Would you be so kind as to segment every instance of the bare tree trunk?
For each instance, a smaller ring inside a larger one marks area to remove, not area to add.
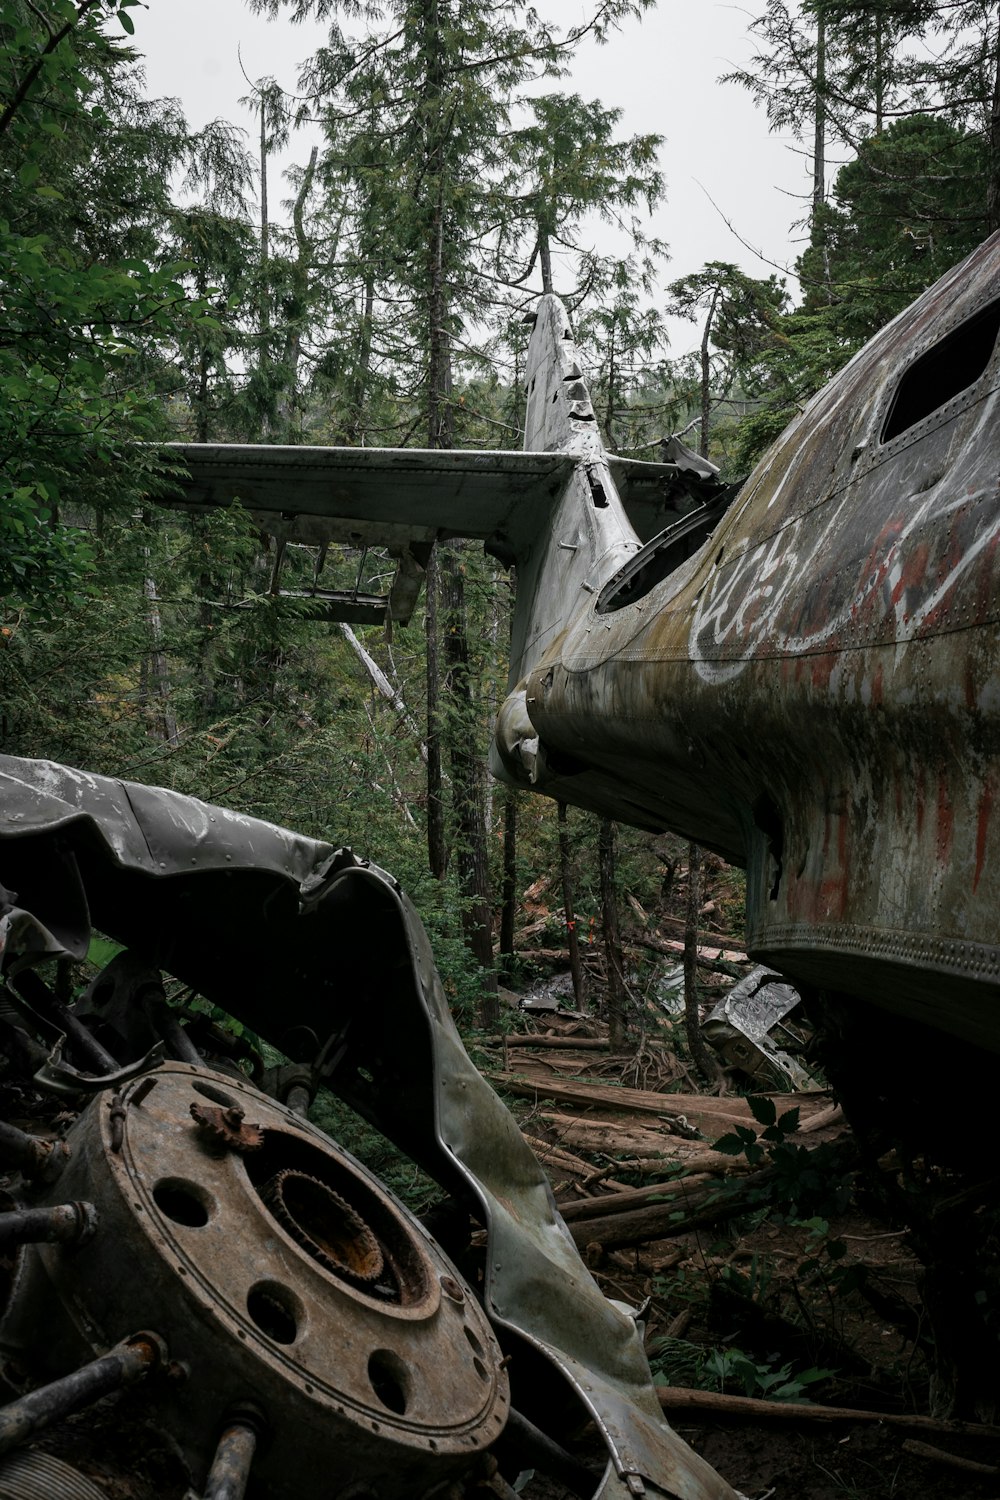
[[[710,1084],[718,1083],[723,1075],[702,1034],[698,992],[696,978],[697,966],[698,919],[701,901],[701,878],[702,858],[700,846],[692,842],[688,849],[688,880],[683,960],[685,1016],[686,1033],[692,1060]]]
[[[293,224],[297,248],[296,259],[291,271],[293,310],[285,332],[283,364],[285,374],[284,385],[277,404],[279,432],[284,440],[292,441],[299,433],[298,391],[297,387],[298,367],[301,355],[302,328],[306,317],[309,292],[309,270],[312,250],[305,232],[304,209],[315,175],[318,147],[314,145],[293,208]]]
[[[447,666],[447,684],[452,720],[447,736],[453,800],[457,826],[456,851],[460,893],[463,899],[462,920],[467,947],[483,971],[486,986],[481,1003],[480,1024],[487,1029],[495,1028],[499,1019],[496,978],[493,965],[491,888],[484,804],[484,769],[475,731],[475,717],[470,673],[462,553],[457,545],[445,552],[442,595],[445,608],[444,654]]]
[[[1000,19],[998,19],[993,62],[994,71],[989,133],[989,175],[987,191],[988,229],[992,231],[1000,227]]]
[[[826,21],[821,14],[817,20],[815,95],[813,171],[811,233],[812,243],[817,246],[821,241],[821,227],[823,210],[825,202],[826,64]]]
[[[517,890],[517,791],[509,786],[504,789],[503,814],[503,865],[499,953],[502,967],[509,970],[514,953],[514,932],[516,916]]]
[[[560,801],[558,805],[558,832],[561,878],[567,939],[575,1003],[580,1009],[584,1001],[584,985],[573,890],[570,846],[568,832],[566,804]]]
[[[709,431],[711,407],[711,374],[710,339],[713,321],[721,290],[717,286],[713,292],[711,302],[703,329],[700,354],[701,377],[700,382],[701,405],[699,453],[704,457],[709,457]]]
[[[158,723],[153,731],[154,737],[170,745],[176,745],[178,741],[177,727],[171,704],[169,672],[166,657],[161,648],[162,640],[162,628],[156,583],[152,575],[144,578],[143,588],[148,604],[147,615],[153,647],[149,657],[149,679],[160,704]],[[147,559],[149,552],[145,549]]]
[[[615,1049],[624,1046],[626,1029],[626,997],[616,883],[617,849],[616,826],[610,819],[602,819],[600,824],[599,843],[599,869],[603,931],[607,974],[608,1016],[611,1047]]]
[[[447,872],[448,856],[444,814],[441,739],[439,637],[439,567],[438,547],[436,543],[432,548],[428,559],[425,580],[426,615],[425,620],[426,642],[427,728],[426,737],[428,867],[434,879],[443,880]]]
[[[553,291],[552,271],[550,245],[548,233],[546,230],[539,230],[538,247],[542,277],[543,294],[547,294]]]
[[[419,726],[407,708],[401,691],[392,684],[389,679],[367,651],[349,624],[341,621],[341,630],[353,650],[360,660],[377,691],[389,702],[399,718],[413,734],[417,741],[421,758],[426,766],[428,759],[427,747],[420,735]]]

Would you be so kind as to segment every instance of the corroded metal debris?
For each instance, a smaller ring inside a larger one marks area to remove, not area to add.
[[[237,1105],[223,1106],[193,1102],[190,1106],[190,1113],[204,1140],[214,1148],[221,1151],[230,1150],[239,1153],[246,1153],[260,1149],[265,1141],[259,1125],[245,1123],[243,1110]]]

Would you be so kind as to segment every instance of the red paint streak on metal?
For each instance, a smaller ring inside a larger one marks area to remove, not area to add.
[[[883,676],[883,667],[880,661],[876,667],[873,675],[871,695],[871,705],[876,706],[881,705],[883,700],[883,689],[884,685]]]
[[[977,890],[981,876],[985,858],[987,834],[992,813],[993,803],[993,777],[989,774],[985,780],[979,802],[977,824],[976,847],[976,859],[973,886],[973,892]]]
[[[950,860],[952,848],[954,825],[954,811],[949,795],[947,779],[943,770],[938,776],[936,856],[939,864],[944,865]]]
[[[925,578],[929,557],[929,549],[926,543],[916,547],[907,558],[899,580],[892,591],[891,602],[894,609],[908,591],[919,589]]]
[[[828,652],[812,658],[811,675],[811,685],[814,690],[822,692],[828,691],[830,678],[838,657],[838,653]]]
[[[977,696],[975,679],[971,665],[967,659],[964,670],[964,686],[965,706],[969,709],[975,709],[977,705]]]
[[[994,536],[986,546],[977,564],[975,590],[966,592],[974,592],[976,611],[974,623],[979,624],[990,620],[995,616],[997,587],[996,568],[996,557],[1000,536]]]

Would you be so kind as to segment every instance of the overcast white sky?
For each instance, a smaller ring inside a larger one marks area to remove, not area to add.
[[[668,195],[649,231],[666,240],[672,253],[665,278],[676,278],[714,259],[733,261],[755,276],[793,263],[801,234],[790,226],[802,216],[809,164],[793,143],[768,133],[765,118],[742,89],[718,83],[719,75],[750,59],[753,45],[746,28],[764,0],[751,0],[747,8],[714,0],[660,0],[656,10],[618,32],[605,47],[587,46],[562,88],[622,109],[621,133],[654,132],[665,136],[661,163]],[[294,91],[299,65],[325,37],[325,27],[251,16],[242,0],[149,0],[147,9],[133,9],[136,46],[145,54],[148,93],[152,96],[177,95],[193,129],[219,116],[249,126],[250,118],[237,102],[248,90],[239,61],[251,79],[273,74],[283,86]],[[576,0],[552,0],[543,9],[567,26],[584,17],[588,7]],[[671,323],[671,354],[677,356],[698,342],[692,324]],[[303,135],[293,141],[291,160],[306,160],[310,143]],[[766,260],[757,259],[725,224],[723,215]],[[274,202],[287,194],[281,181],[270,183]]]

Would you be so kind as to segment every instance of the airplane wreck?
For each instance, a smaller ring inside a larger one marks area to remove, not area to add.
[[[43,1140],[20,1122],[0,1139],[13,1176],[5,1236],[15,1255],[0,1350],[26,1393],[0,1412],[0,1453],[11,1453],[50,1419],[129,1382],[157,1392],[158,1410],[202,1500],[242,1495],[356,1497],[509,1495],[520,1471],[535,1467],[580,1496],[719,1500],[734,1493],[663,1424],[632,1310],[606,1301],[577,1257],[530,1151],[460,1047],[421,928],[391,876],[344,852],[173,794],[7,757],[2,763],[4,1030],[20,1075],[74,1106],[65,1140]],[[873,1066],[852,1047],[850,1025],[874,1015],[977,1057],[1000,1050],[996,791],[1000,725],[998,430],[1000,237],[994,237],[884,330],[818,395],[738,490],[678,445],[649,465],[605,452],[563,308],[543,297],[528,350],[525,452],[505,454],[179,445],[187,476],[162,503],[198,510],[239,501],[276,540],[389,546],[398,568],[386,597],[325,594],[328,619],[406,621],[433,542],[473,536],[518,572],[509,694],[499,713],[490,763],[502,778],[624,822],[692,837],[748,869],[748,950],[847,1028],[830,1070],[865,1105]],[[435,1238],[302,1113],[322,1083],[404,1149],[448,1191],[456,1228]],[[236,1016],[290,1059],[273,1077],[247,1078],[215,1037],[196,1042],[162,1001],[166,973]],[[126,946],[74,1009],[40,975],[49,960],[83,956],[92,926]],[[574,1430],[589,1416],[604,1440],[604,1468],[592,1473],[568,1452]],[[485,1257],[469,1257],[470,1218],[487,1230]]]
[[[10,1475],[3,1457],[51,1422],[139,1379],[203,1500],[252,1495],[305,1500],[509,1495],[519,1472],[549,1473],[576,1496],[727,1500],[734,1492],[666,1426],[650,1382],[637,1311],[604,1299],[558,1215],[547,1180],[504,1106],[470,1062],[451,1018],[421,922],[391,876],[346,852],[177,794],[2,756],[4,894],[0,922],[4,985],[0,1023],[18,1075],[71,1108],[75,1122],[56,1142],[9,1124],[0,1128],[0,1160],[17,1171],[14,1207],[0,1215],[0,1242],[17,1253],[0,1327],[0,1355],[29,1389],[0,1412],[0,1495]],[[373,1176],[304,1117],[317,1086],[326,1085],[427,1171],[447,1192],[458,1264]],[[292,1060],[267,1077],[247,1078],[221,1034],[192,1032],[164,1002],[164,971],[240,1019]],[[69,1010],[38,972],[57,959],[85,957],[93,927],[125,946]],[[597,1424],[608,1458],[596,1472],[570,1457],[562,1441],[588,1418]],[[88,1493],[50,1457],[15,1456],[14,1479],[39,1482],[52,1466],[63,1495]],[[472,1220],[488,1231],[484,1256],[469,1251]]]

